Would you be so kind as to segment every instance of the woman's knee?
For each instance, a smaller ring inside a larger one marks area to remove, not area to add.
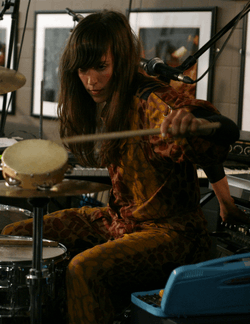
[[[76,277],[91,281],[100,280],[102,279],[106,272],[100,257],[98,253],[95,253],[96,249],[96,247],[92,247],[94,248],[88,249],[78,254],[71,259],[68,265],[67,272],[67,276],[69,277],[76,278]]]
[[[28,219],[28,220],[12,223],[4,227],[1,233],[3,235],[9,235],[28,236],[32,236],[33,228],[33,219]]]

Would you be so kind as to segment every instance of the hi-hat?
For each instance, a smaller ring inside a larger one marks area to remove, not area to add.
[[[9,92],[12,92],[20,88],[25,84],[26,80],[26,78],[20,73],[14,70],[8,69],[4,67],[0,66],[0,95],[5,94]]]
[[[49,189],[24,189],[20,187],[6,186],[6,182],[3,180],[0,181],[0,196],[4,197],[21,198],[48,198],[66,196],[75,196],[85,194],[98,192],[103,191],[110,190],[111,186],[110,185],[93,182],[86,181],[82,180],[68,180],[66,179],[61,182],[55,185]]]

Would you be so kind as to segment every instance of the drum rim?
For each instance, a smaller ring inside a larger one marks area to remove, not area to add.
[[[27,209],[22,208],[15,206],[10,205],[0,204],[0,212],[3,211],[15,211],[25,213],[23,214],[29,217],[32,218],[34,213],[31,211]]]
[[[68,252],[66,246],[59,242],[57,247],[53,246],[54,247],[49,246],[45,246],[42,248],[51,248],[56,249],[60,248],[63,252],[61,254],[57,256],[53,256],[49,258],[43,258],[42,256],[42,266],[49,264],[52,259],[55,263],[55,264],[66,259],[67,257]],[[32,262],[32,258],[28,260],[19,260],[13,261],[15,260],[2,261],[0,256],[0,268],[1,270],[3,265],[4,267],[9,265],[13,266],[18,265],[26,265],[31,263]],[[0,234],[0,240],[2,238],[1,237],[5,237],[9,239],[12,238],[28,240],[33,240],[33,238],[29,236],[20,236],[4,235]],[[6,246],[15,248],[17,246],[15,245],[8,245]],[[42,239],[48,242],[53,240]],[[32,250],[33,246],[33,245],[29,246]]]

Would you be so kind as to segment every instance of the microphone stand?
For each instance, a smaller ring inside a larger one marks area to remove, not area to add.
[[[5,3],[4,9],[2,11],[0,15],[0,20],[4,19],[3,18],[3,15],[7,9],[8,9],[12,6],[14,7],[13,12],[11,18],[12,18],[11,29],[9,44],[9,48],[8,52],[7,63],[6,68],[10,69],[12,54],[15,38],[17,37],[18,25],[18,17],[20,4],[20,0],[15,0],[14,4],[13,2],[12,4],[11,0],[6,0]],[[6,121],[7,115],[6,107],[7,103],[7,93],[5,93],[3,99],[3,105],[1,114],[0,133],[0,137],[4,137],[4,129]],[[15,68],[15,59],[14,61],[14,70]]]
[[[2,10],[0,14],[0,20],[3,20],[3,16],[5,13],[10,7],[12,5],[9,0],[5,0],[4,8]],[[3,6],[3,3],[2,4]]]
[[[237,15],[224,27],[215,35],[203,46],[193,55],[189,56],[177,69],[183,72],[185,71],[194,65],[199,57],[208,49],[218,40],[228,31],[233,27],[235,23],[238,19],[242,19],[248,12],[250,9],[250,5],[249,5],[245,13],[243,15],[241,12]]]
[[[127,19],[129,20],[131,10],[132,4],[132,0],[129,0],[129,7],[127,13]]]

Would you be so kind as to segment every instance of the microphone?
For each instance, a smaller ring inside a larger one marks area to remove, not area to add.
[[[149,60],[147,60],[143,58],[141,58],[140,65],[147,73],[147,74],[155,76],[160,75],[164,77],[169,78],[173,80],[180,81],[189,84],[193,84],[194,82],[190,77],[183,75],[182,71],[177,68],[175,68],[171,67],[163,62],[164,61],[157,57]]]
[[[78,22],[82,20],[83,19],[85,18],[80,14],[76,14],[75,12],[68,8],[64,9],[68,12],[67,13],[73,17],[73,21],[77,21]]]

